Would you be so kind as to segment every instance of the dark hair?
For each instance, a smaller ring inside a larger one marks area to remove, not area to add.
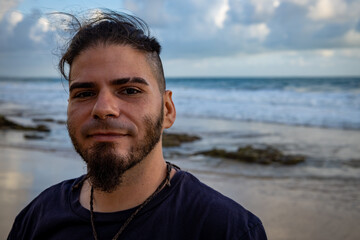
[[[60,60],[58,65],[60,72],[65,79],[70,80],[71,66],[75,58],[81,54],[85,50],[101,44],[109,44],[128,45],[136,49],[144,52],[158,82],[160,92],[164,92],[166,87],[165,84],[165,79],[160,55],[161,47],[159,43],[155,38],[150,36],[150,30],[146,23],[141,19],[137,17],[123,13],[120,13],[108,10],[103,10],[94,16],[85,21],[81,22],[73,15],[65,13],[59,13],[71,17],[71,21],[67,24],[75,30],[75,34],[69,42]],[[70,68],[68,72],[65,69],[67,63]]]

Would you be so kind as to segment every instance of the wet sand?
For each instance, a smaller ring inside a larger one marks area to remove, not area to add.
[[[60,181],[78,176],[86,172],[81,159],[73,160],[78,157],[74,154],[67,154],[58,152],[23,149],[8,147],[0,147],[0,205],[1,209],[0,214],[0,239],[6,239],[14,220],[16,216],[31,200],[48,187]]]
[[[337,239],[354,240],[360,238],[360,230],[358,226],[360,219],[359,184],[358,180],[352,180],[292,178],[266,178],[246,177],[233,174],[226,174],[192,169],[188,167],[187,170],[193,173],[199,178],[209,185],[238,202],[261,218],[267,232],[269,239],[279,240],[286,239]],[[0,239],[5,239],[18,212],[38,194],[47,187],[62,180],[75,177],[85,172],[85,168],[82,162],[75,153],[52,151],[44,151],[1,146],[0,151],[0,208]],[[182,166],[181,161],[176,159],[175,163]]]
[[[360,202],[354,203],[354,201],[358,201],[359,197],[358,189],[359,183],[334,182],[330,183],[322,180],[292,179],[252,179],[234,176],[227,176],[203,174],[196,174],[203,181],[241,204],[261,218],[267,233],[269,239],[276,240],[316,239],[319,240],[331,239],[354,240],[360,238],[360,231],[358,224],[360,221]],[[336,189],[345,187],[350,188],[348,195],[354,195],[352,200],[346,199],[349,196],[339,196]],[[327,185],[329,184],[339,184],[336,188]]]

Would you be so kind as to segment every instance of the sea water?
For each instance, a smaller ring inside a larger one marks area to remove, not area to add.
[[[180,115],[210,118],[222,118],[234,120],[277,123],[289,125],[300,125],[348,129],[360,129],[360,78],[331,78],[186,78],[168,79],[168,88],[173,90],[177,110]]]
[[[247,78],[240,78],[167,78],[167,89],[172,90],[178,118],[173,127],[174,131],[200,135],[204,140],[165,151],[168,157],[172,157],[175,153],[188,154],[191,166],[201,161],[201,166],[218,166],[219,160],[190,156],[197,151],[220,147],[231,149],[248,144],[263,144],[275,145],[290,153],[309,154],[306,163],[290,169],[249,165],[241,165],[241,170],[236,171],[243,174],[271,176],[293,175],[332,176],[360,177],[360,160],[357,154],[360,150],[360,77],[285,78]],[[14,120],[27,125],[37,125],[32,119],[41,118],[49,118],[65,122],[68,93],[68,82],[53,78],[11,78],[1,77],[0,82],[0,113]],[[60,150],[72,149],[65,124],[52,123],[46,122],[52,131],[42,140],[27,140],[23,138],[23,133],[3,131],[0,145],[7,146]],[[279,132],[285,132],[289,135],[278,136]],[[324,136],[322,129],[329,129]],[[315,145],[322,141],[324,145]],[[233,170],[232,164],[229,171]]]
[[[360,78],[351,77],[311,78],[287,78],[167,78],[167,89],[173,90],[173,97],[178,115],[186,117],[192,117],[213,118],[246,121],[278,123],[288,125],[300,125],[330,128],[353,129],[360,129]],[[1,78],[0,79],[0,104],[11,104],[15,107],[23,108],[23,115],[48,115],[58,119],[66,120],[67,90],[67,82],[51,78]]]

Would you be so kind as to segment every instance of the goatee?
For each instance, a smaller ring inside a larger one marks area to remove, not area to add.
[[[87,164],[87,177],[90,181],[94,189],[97,189],[106,192],[113,192],[121,183],[123,174],[130,169],[142,161],[154,148],[159,141],[162,133],[163,115],[163,108],[162,106],[159,116],[153,117],[148,116],[144,117],[143,122],[145,126],[145,134],[144,138],[139,140],[128,152],[127,154],[118,154],[116,151],[117,144],[109,142],[102,142],[93,144],[91,147],[87,148],[85,146],[81,146],[75,136],[75,130],[70,120],[67,121],[69,135],[71,139],[75,149]],[[96,121],[103,121],[103,125],[107,125],[106,120],[93,120]],[[99,123],[94,124],[99,126]]]

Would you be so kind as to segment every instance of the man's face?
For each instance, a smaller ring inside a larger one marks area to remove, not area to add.
[[[124,172],[140,162],[151,153],[154,147],[158,145],[162,133],[163,115],[163,99],[152,70],[146,59],[145,54],[128,46],[118,45],[101,45],[86,50],[74,59],[71,68],[69,87],[68,122],[68,131],[75,148],[88,165],[88,176],[94,187],[104,191],[110,192],[116,189]]]

